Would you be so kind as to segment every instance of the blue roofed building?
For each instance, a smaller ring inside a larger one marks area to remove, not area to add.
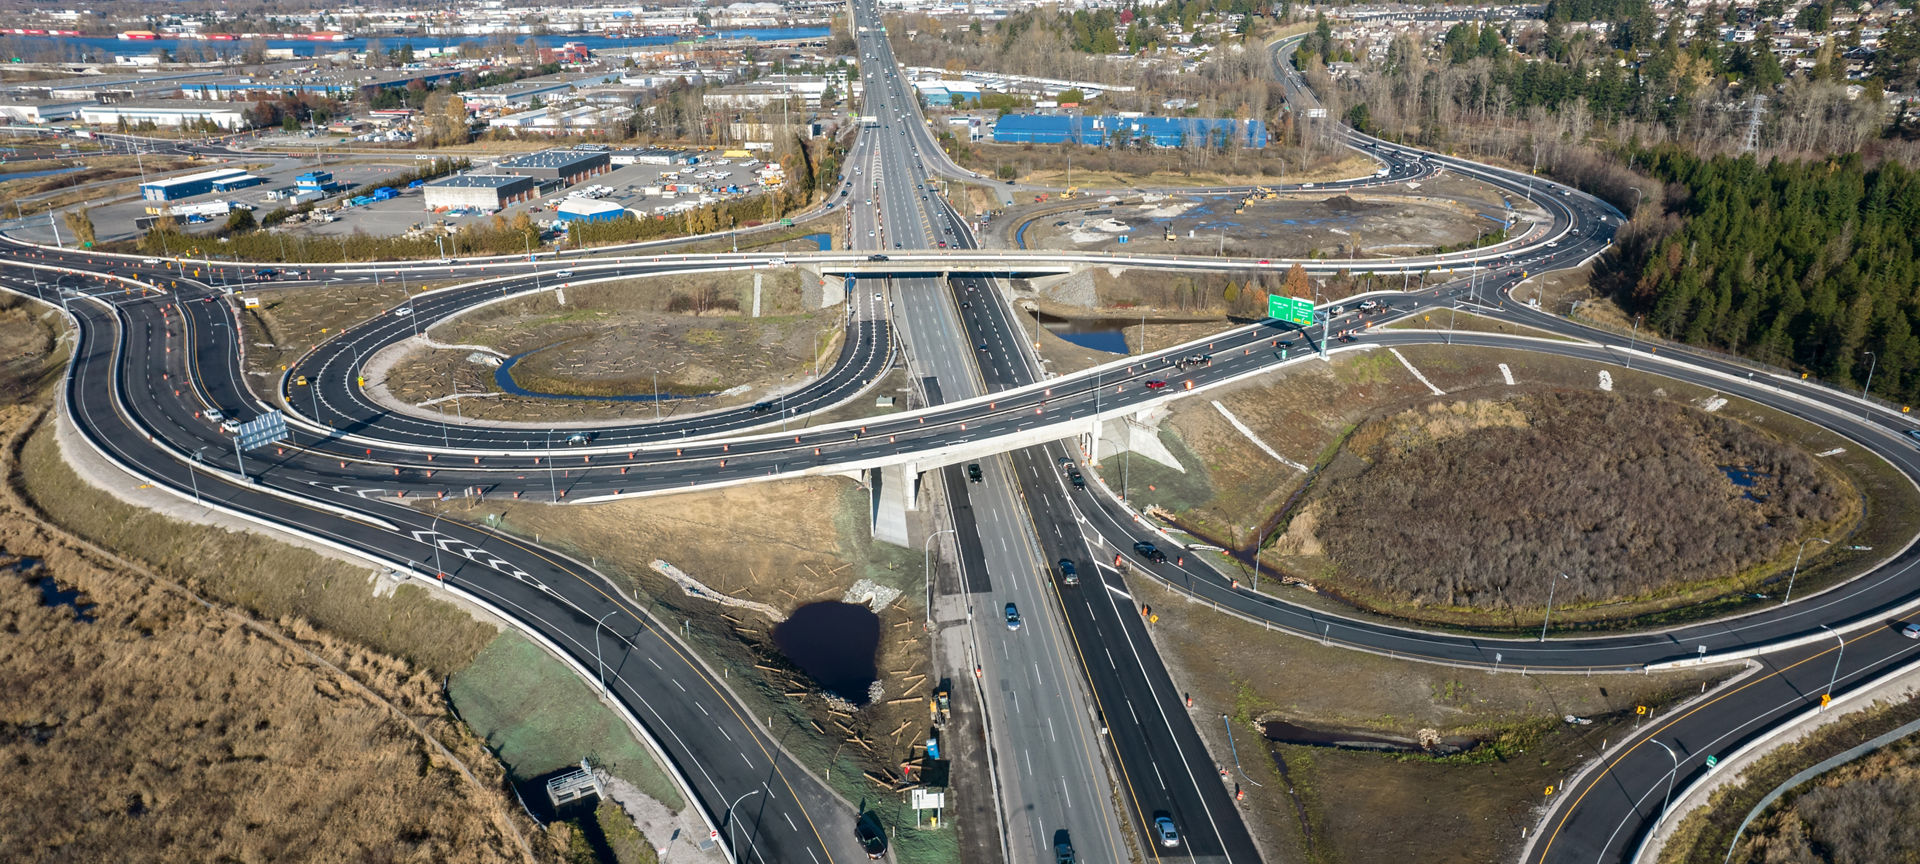
[[[1061,115],[1010,114],[1000,117],[992,130],[995,143],[1075,143],[1096,146],[1117,146],[1136,142],[1157,147],[1208,146],[1225,147],[1231,142],[1250,149],[1263,149],[1268,143],[1268,134],[1264,122],[1259,120],[1240,121],[1231,118],[1137,117],[1110,115]]]

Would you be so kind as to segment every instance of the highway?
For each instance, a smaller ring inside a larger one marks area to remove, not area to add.
[[[1238,588],[1194,555],[1183,564],[1149,565],[1125,550],[1151,533],[1103,491],[1064,484],[1058,460],[1076,456],[1061,444],[1107,419],[1310,359],[1321,335],[1268,321],[1072,375],[1041,381],[1011,308],[983,276],[863,278],[848,299],[847,349],[837,366],[769,412],[731,411],[652,424],[606,424],[584,446],[553,445],[554,431],[437,423],[379,408],[352,383],[366,355],[483,301],[548,287],[553,263],[401,265],[416,281],[478,274],[498,281],[412,297],[406,315],[387,313],[349,330],[303,359],[318,390],[289,376],[264,399],[244,380],[231,295],[138,260],[10,245],[0,266],[0,287],[69,307],[79,338],[63,406],[90,443],[120,465],[170,491],[357,553],[486,602],[552,645],[593,680],[595,634],[604,638],[611,694],[652,737],[738,860],[822,862],[855,855],[851,808],[782,756],[776,741],[688,651],[590,569],[536,546],[414,511],[397,498],[479,495],[573,501],[906,463],[941,469],[960,542],[1002,789],[1008,845],[1021,860],[1049,854],[1053,831],[1067,829],[1085,860],[1128,858],[1112,808],[1092,797],[1117,782],[1136,838],[1160,812],[1174,816],[1184,844],[1152,854],[1253,861],[1258,857],[1116,574],[1100,566],[1115,556],[1196,596],[1302,636],[1396,656],[1488,668],[1622,673],[1693,658],[1759,657],[1764,671],[1689,711],[1657,715],[1638,738],[1555,798],[1526,861],[1626,861],[1655,820],[1670,778],[1682,787],[1721,755],[1817,700],[1831,678],[1840,693],[1914,657],[1919,646],[1887,626],[1920,598],[1910,546],[1865,577],[1784,607],[1659,632],[1530,640],[1427,632],[1314,611]],[[1626,352],[1615,339],[1504,299],[1522,275],[1573,266],[1605,248],[1621,215],[1592,197],[1534,178],[1343,133],[1393,170],[1449,170],[1483,178],[1551,213],[1552,225],[1495,254],[1484,277],[1380,295],[1393,310],[1372,324],[1465,300],[1491,316],[1583,340],[1551,342],[1477,333],[1452,334],[1454,344],[1548,352],[1608,365],[1633,355],[1634,367],[1748,398],[1827,427],[1920,477],[1907,420],[1828,389],[1684,351]],[[879,129],[861,133],[848,160],[846,216],[862,255],[975,255],[963,222],[927,189],[929,137],[885,62],[862,64]],[[899,351],[910,359],[927,408],[875,420],[783,431],[779,423],[851,398]],[[249,453],[243,482],[228,439],[205,409],[244,419],[304,396],[312,404],[290,447]],[[1352,351],[1443,341],[1442,334],[1365,328],[1355,312],[1327,309],[1328,329],[1352,336],[1327,348]],[[594,272],[620,278],[698,268],[775,266],[765,255],[596,262]],[[1055,585],[1053,561],[1079,561],[1080,587]],[[321,269],[317,275],[364,278],[363,265]],[[957,466],[978,461],[984,482],[968,483]],[[1020,630],[1005,627],[1006,601],[1023,611]],[[1212,362],[1177,369],[1174,358],[1210,353]],[[1460,259],[1401,264],[1451,269]]]

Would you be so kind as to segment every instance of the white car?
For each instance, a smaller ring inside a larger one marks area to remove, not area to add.
[[[413,311],[410,306],[402,306],[395,311],[395,317],[404,317],[411,314]]]
[[[558,278],[566,279],[567,278],[572,278],[574,275],[573,271],[569,270],[563,270],[553,274]]]

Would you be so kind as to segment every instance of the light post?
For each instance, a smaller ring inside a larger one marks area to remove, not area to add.
[[[437,577],[444,579],[445,573],[441,561],[441,547],[437,530],[438,515],[435,515],[430,524],[430,531],[434,552],[434,564]]]
[[[1869,398],[1871,383],[1875,369],[1877,365],[1877,355],[1872,351],[1864,351],[1863,353],[1871,357],[1869,373],[1863,388],[1862,399],[1869,407],[1869,414],[1863,414],[1863,417],[1870,416],[1870,398]]]
[[[1661,811],[1655,822],[1656,828],[1664,819],[1670,806],[1672,789],[1677,772],[1678,763],[1676,754],[1667,745],[1655,739],[1648,740],[1661,747],[1669,756],[1673,764],[1669,774],[1666,794]]]
[[[603,692],[603,696],[610,699],[611,695],[606,682],[604,671],[604,663],[602,658],[600,640],[600,631],[606,619],[621,610],[617,609],[611,610],[596,621],[595,637],[596,649],[596,661],[599,679]]]
[[[1832,541],[1821,538],[1808,538],[1802,540],[1799,546],[1783,602],[1783,606],[1790,602],[1794,581],[1797,576],[1797,571],[1806,542],[1813,540],[1818,540],[1824,544],[1831,545]]]
[[[731,803],[723,814],[723,822],[727,823],[728,837],[728,850],[737,864],[739,858],[733,843],[733,824],[731,818],[731,813],[735,806],[747,797],[762,791],[757,788],[742,794]]]
[[[1625,368],[1630,369],[1631,365],[1632,353],[1635,349],[1637,342],[1637,328],[1645,315],[1636,315],[1634,324],[1630,332],[1630,341],[1629,352],[1626,358],[1625,364]]]
[[[655,369],[652,373],[652,400],[656,415],[656,423],[660,422],[661,416],[657,378],[659,373]]]
[[[1557,588],[1557,581],[1549,579],[1550,591],[1540,637],[1539,641],[1544,642],[1546,638],[1555,588]],[[1563,573],[1559,573],[1559,579],[1570,581],[1570,577]]]
[[[930,549],[932,541],[944,534],[956,534],[958,529],[950,528],[940,530],[929,536],[923,544],[923,578],[927,585],[928,600],[926,614],[926,622],[930,627],[931,621],[931,607],[932,589],[930,571]]]
[[[550,493],[554,501],[558,502],[556,469],[554,463],[554,456],[551,446],[551,438],[554,430],[548,429],[545,440],[546,458],[549,467],[550,487]]]
[[[1822,624],[1821,629],[1825,630],[1836,638],[1839,648],[1834,667],[1826,693],[1822,700],[1822,709],[1831,699],[1832,693],[1837,682],[1837,675],[1844,655],[1845,641],[1843,637],[1826,625]]]
[[[197,505],[203,503],[197,487],[197,473],[191,465],[188,465],[188,472],[195,501]],[[194,463],[201,463],[203,449],[197,450],[191,454],[191,458]]]

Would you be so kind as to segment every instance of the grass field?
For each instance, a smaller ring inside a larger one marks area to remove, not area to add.
[[[1401,860],[1490,862],[1512,860],[1547,786],[1555,786],[1633,721],[1635,705],[1670,706],[1725,670],[1648,677],[1492,674],[1382,657],[1273,631],[1211,610],[1154,581],[1134,576],[1127,581],[1136,601],[1151,605],[1159,619],[1151,632],[1177,688],[1193,698],[1195,724],[1218,759],[1237,749],[1248,795],[1241,806],[1264,850],[1275,859],[1357,864]],[[1322,730],[1362,730],[1413,742],[1426,730],[1443,739],[1479,742],[1463,753],[1447,756],[1360,752],[1266,741],[1258,726],[1273,719]],[[1568,713],[1594,720],[1591,726],[1570,726],[1559,719]],[[1229,748],[1221,715],[1229,716],[1234,742]]]
[[[1469,312],[1448,309],[1427,312],[1386,325],[1381,329],[1399,329],[1497,333],[1541,338],[1557,341],[1577,341],[1570,338],[1534,328],[1496,320]]]
[[[501,633],[470,664],[452,676],[448,685],[456,710],[506,764],[517,782],[586,760],[634,784],[647,795],[677,811],[686,805],[670,777],[619,717],[602,703],[591,686],[532,642],[515,633]]]

